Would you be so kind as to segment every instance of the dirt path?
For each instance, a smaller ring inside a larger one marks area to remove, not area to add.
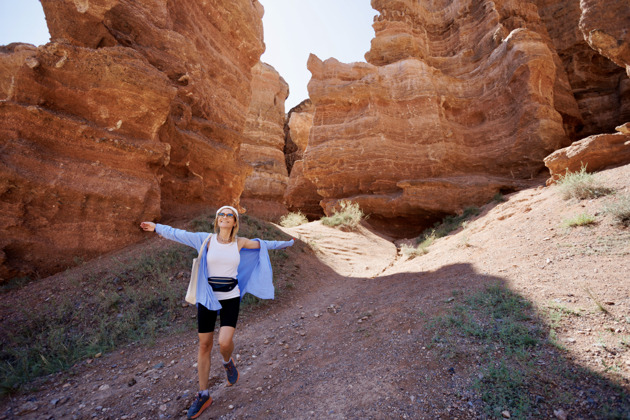
[[[479,216],[462,230],[435,242],[426,255],[411,260],[399,255],[394,243],[363,228],[347,233],[315,222],[285,231],[311,246],[313,252],[288,251],[297,268],[294,290],[275,301],[244,314],[236,335],[236,356],[241,375],[238,385],[227,389],[217,350],[213,351],[210,392],[215,402],[200,418],[235,418],[307,419],[485,418],[483,401],[473,384],[484,376],[483,359],[487,359],[486,348],[470,346],[471,340],[459,335],[444,348],[435,342],[440,333],[430,323],[488,284],[501,284],[530,302],[541,315],[554,306],[581,316],[564,316],[553,329],[561,346],[547,348],[539,362],[541,375],[556,388],[566,390],[567,399],[562,404],[545,402],[546,391],[541,389],[538,412],[544,418],[588,418],[592,408],[607,403],[630,409],[621,392],[630,390],[630,287],[627,274],[630,270],[630,231],[615,226],[601,210],[609,198],[580,202],[564,202],[553,189],[541,187],[512,194],[506,202],[485,206]],[[38,392],[15,396],[0,407],[0,419],[133,419],[182,418],[196,390],[196,335],[192,332],[164,338],[151,347],[133,346],[73,368],[70,372],[49,378]],[[560,229],[562,219],[578,211],[599,212],[601,223],[590,228]],[[607,171],[601,175],[620,192],[630,193],[630,166]],[[562,378],[547,368],[560,363],[569,373],[584,368],[593,374]],[[597,304],[606,305],[607,312],[597,310]]]

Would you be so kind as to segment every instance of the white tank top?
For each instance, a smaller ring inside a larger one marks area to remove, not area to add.
[[[237,241],[227,244],[222,244],[218,242],[216,233],[211,238],[206,256],[207,260],[208,273],[209,277],[221,277],[238,278],[238,266],[240,262],[240,256]],[[238,284],[234,289],[228,292],[213,292],[218,300],[223,300],[241,296]]]

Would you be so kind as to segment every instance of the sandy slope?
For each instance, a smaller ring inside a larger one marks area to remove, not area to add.
[[[595,404],[610,402],[630,411],[629,404],[612,385],[619,384],[630,392],[630,231],[615,225],[603,209],[615,196],[582,202],[563,200],[555,188],[539,187],[511,194],[505,202],[488,204],[465,228],[435,242],[426,255],[410,259],[402,256],[391,241],[363,227],[350,233],[313,223],[284,230],[309,245],[313,251],[288,250],[294,269],[283,273],[294,281],[296,288],[272,303],[244,314],[238,329],[236,351],[242,378],[235,387],[226,388],[217,350],[213,354],[211,394],[215,402],[200,418],[378,418],[479,418],[485,416],[482,400],[471,384],[483,374],[484,351],[462,338],[447,355],[435,343],[436,332],[429,321],[449,311],[454,304],[489,284],[501,284],[531,302],[543,322],[551,306],[580,316],[564,316],[554,328],[559,346],[550,346],[539,360],[541,380],[567,392],[567,400],[554,406],[545,402],[546,392],[541,389],[537,413],[543,417],[589,418]],[[22,418],[71,418],[136,419],[181,418],[196,389],[196,334],[192,332],[164,338],[151,347],[133,346],[49,378],[40,391],[2,401],[0,418],[12,418],[22,411]],[[619,193],[630,194],[630,165],[602,172],[597,176]],[[598,217],[595,227],[561,228],[562,221],[585,211]],[[587,368],[590,374],[564,378],[550,371],[559,359],[569,373],[579,366]],[[605,376],[597,380],[595,372]]]

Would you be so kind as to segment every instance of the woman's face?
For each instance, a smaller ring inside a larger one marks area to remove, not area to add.
[[[218,218],[218,224],[220,228],[230,229],[236,225],[236,221],[235,216],[232,210],[228,209],[222,209],[217,216]]]

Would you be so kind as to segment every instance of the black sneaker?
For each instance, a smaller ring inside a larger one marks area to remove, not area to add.
[[[231,357],[229,361],[226,365],[224,362],[224,367],[226,371],[228,383],[227,386],[230,386],[235,385],[239,378],[239,374],[237,369],[232,358]]]
[[[202,412],[212,404],[212,399],[209,395],[205,396],[200,392],[197,395],[197,397],[189,409],[187,415],[187,419],[194,419],[198,417]]]

